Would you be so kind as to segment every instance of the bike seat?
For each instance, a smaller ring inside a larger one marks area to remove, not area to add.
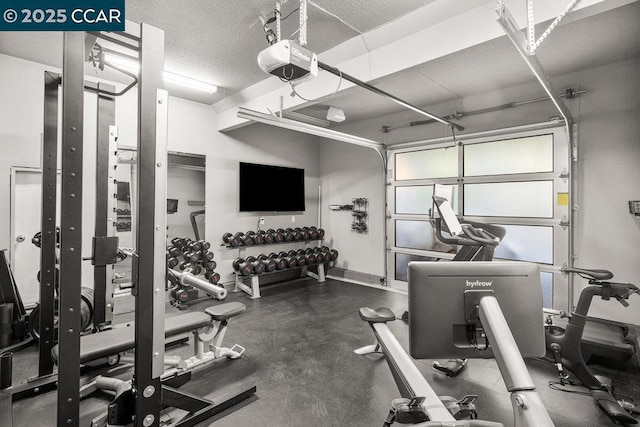
[[[360,318],[365,321],[372,323],[384,323],[395,320],[395,316],[393,312],[389,309],[384,307],[376,309],[372,309],[368,307],[362,307],[359,311]]]
[[[602,269],[585,269],[573,267],[567,267],[563,269],[563,272],[568,273],[576,273],[582,275],[588,276],[596,280],[607,280],[612,278],[615,276],[610,271]]]

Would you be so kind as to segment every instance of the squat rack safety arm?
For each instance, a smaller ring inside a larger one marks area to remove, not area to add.
[[[428,112],[409,103],[391,94],[341,71],[336,68],[322,62],[318,60],[318,67],[330,73],[340,77],[372,92],[385,97],[404,107],[444,124],[448,125],[453,128],[459,131],[463,131],[464,127]]]

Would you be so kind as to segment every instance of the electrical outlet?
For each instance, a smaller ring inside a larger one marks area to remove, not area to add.
[[[260,225],[264,225],[265,223],[265,219],[264,217],[260,217],[260,221],[259,219]]]
[[[292,223],[295,223],[295,216],[292,216],[291,219]]]

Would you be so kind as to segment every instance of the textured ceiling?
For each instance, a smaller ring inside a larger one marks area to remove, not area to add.
[[[267,78],[257,65],[256,59],[258,52],[267,46],[259,16],[272,16],[275,0],[245,0],[236,2],[225,0],[192,0],[185,2],[166,0],[127,0],[126,19],[150,24],[165,30],[166,69],[219,85],[222,89],[214,95],[202,95],[168,86],[170,94],[210,104]],[[372,83],[401,98],[422,107],[532,82],[534,78],[512,45],[503,37],[383,78]],[[538,49],[538,55],[546,70],[552,77],[604,64],[640,56],[640,0],[585,19],[561,23]],[[364,33],[408,14],[433,2],[435,0],[312,0],[318,5]],[[62,33],[0,33],[0,52],[61,68]],[[300,109],[301,113],[323,118],[329,105],[340,106],[346,113],[348,122],[394,113],[402,110],[397,105],[356,86],[343,92],[329,102]],[[321,53],[357,36],[358,32],[334,17],[309,4],[308,43],[313,52]],[[297,11],[283,22],[283,37],[290,38],[299,25]],[[298,0],[287,0],[282,7],[283,18],[298,6]],[[541,33],[548,23],[543,23],[537,33]],[[403,31],[415,31],[419,28],[403,28]],[[305,96],[303,84],[298,91]]]
[[[177,7],[175,0],[126,1],[126,17],[137,22],[145,22],[165,30],[166,69],[214,83],[224,88],[227,96],[266,78],[257,65],[256,59],[259,52],[268,46],[259,16],[272,17],[275,4],[275,0],[246,0],[240,1],[218,0],[194,0],[180,3],[182,7]],[[418,0],[386,1],[382,0],[353,1],[314,0],[317,5],[340,18],[360,32],[366,32],[426,5],[432,1]],[[313,6],[310,1],[308,8],[308,48],[317,53],[323,52],[359,34],[336,18]],[[296,12],[282,22],[282,38],[298,38],[292,35],[299,27],[299,14]],[[282,5],[281,13],[284,18],[298,7],[298,1],[289,0]]]
[[[491,41],[475,46],[372,82],[375,86],[418,106],[424,107],[475,95],[534,82],[535,78],[506,36]],[[640,1],[628,5],[559,26],[548,36],[536,52],[548,76],[554,77],[610,63],[640,57]],[[328,101],[299,109],[299,113],[324,119],[329,105],[344,109],[348,123],[398,112],[403,109],[385,98],[361,88],[353,88]],[[544,22],[536,31],[538,35],[550,24]],[[432,112],[444,115],[454,111]],[[425,118],[415,113],[416,120]]]
[[[217,94],[205,97],[187,93],[178,93],[178,88],[168,88],[172,94],[184,96],[202,102],[213,103],[268,77],[257,66],[257,54],[268,46],[259,16],[272,17],[276,0],[190,0],[186,3],[173,0],[127,0],[125,14],[128,20],[147,23],[165,30],[165,69],[218,85],[221,89]],[[316,53],[321,53],[351,38],[389,22],[429,4],[435,0],[378,0],[356,1],[314,0],[308,3],[308,47]],[[62,33],[28,32],[0,32],[0,52],[57,67],[61,67]],[[292,35],[299,25],[299,14],[296,12],[282,22],[282,38],[298,38]],[[299,2],[295,0],[282,1],[282,17],[297,9]],[[327,11],[322,11],[312,3]],[[110,74],[104,78],[113,78]]]

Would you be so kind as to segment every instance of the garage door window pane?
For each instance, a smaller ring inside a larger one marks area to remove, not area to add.
[[[515,182],[495,183],[469,184],[464,185],[464,215],[477,216],[494,216],[540,218],[553,218],[553,181],[547,181]]]
[[[548,172],[553,171],[553,135],[544,135],[468,145],[464,146],[464,176],[477,176]]]
[[[497,258],[542,263],[549,264],[553,264],[553,227],[540,226],[505,225],[499,224],[507,230],[504,238],[495,250],[494,255]]]
[[[448,245],[441,242],[436,238],[434,229],[429,221],[395,220],[395,246],[404,248],[428,250],[451,253],[457,252],[457,246]],[[450,237],[446,232],[444,237]]]
[[[407,186],[395,188],[395,214],[417,214],[428,215],[429,211],[432,207],[433,185],[427,186]],[[458,185],[446,185],[442,187],[453,188],[453,208],[454,212],[458,213]]]
[[[433,186],[418,186],[396,187],[395,192],[395,212],[398,214],[422,214],[427,215],[432,204]]]
[[[436,178],[456,177],[458,173],[458,162],[457,147],[452,147],[448,148],[443,148],[402,153],[395,154],[395,168],[396,180],[431,179]]]
[[[414,255],[396,253],[395,260],[395,279],[399,281],[408,281],[407,274],[408,263],[411,261],[437,261],[438,258],[429,257]]]

